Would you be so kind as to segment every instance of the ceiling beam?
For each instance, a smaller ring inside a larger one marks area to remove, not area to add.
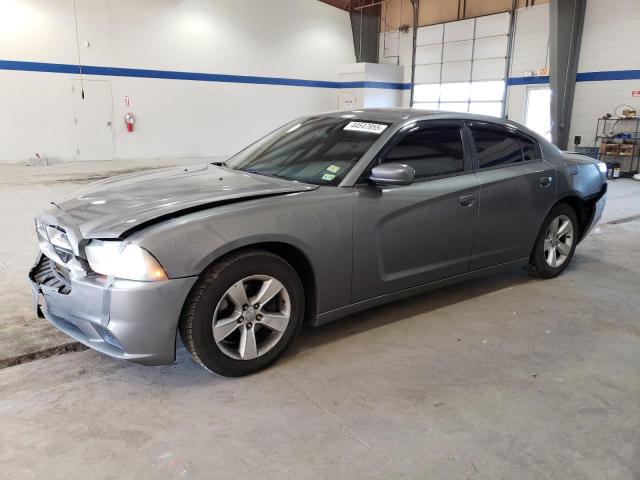
[[[365,11],[369,8],[378,6],[386,2],[386,0],[319,0],[342,10],[348,11],[348,12],[364,10]]]

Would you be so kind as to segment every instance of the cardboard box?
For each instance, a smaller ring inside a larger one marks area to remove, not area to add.
[[[638,150],[638,146],[634,144],[621,144],[620,147],[619,151],[619,155],[624,156],[632,156],[636,155]]]
[[[620,144],[606,143],[608,144],[603,144],[605,145],[605,149],[604,154],[607,155],[619,155],[620,153]]]

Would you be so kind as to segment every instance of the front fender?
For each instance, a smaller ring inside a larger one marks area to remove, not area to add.
[[[276,242],[293,246],[306,256],[315,274],[319,313],[346,305],[350,303],[352,264],[353,193],[351,189],[334,187],[223,206],[192,213],[157,224],[132,235],[127,239],[149,250],[163,266],[170,278],[176,278],[199,275],[216,260],[234,250],[259,244]]]
[[[210,265],[217,260],[229,253],[240,249],[253,247],[260,244],[273,243],[277,243],[289,245],[294,247],[303,253],[309,261],[314,272],[317,270],[316,266],[317,260],[314,256],[312,247],[299,239],[291,236],[274,233],[262,234],[251,235],[220,244],[215,246],[214,250],[198,261],[193,268],[194,272],[202,272]]]

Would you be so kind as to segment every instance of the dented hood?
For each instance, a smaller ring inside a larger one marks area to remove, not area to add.
[[[83,238],[118,238],[129,230],[186,212],[247,200],[315,189],[317,186],[257,175],[208,164],[199,166],[169,168],[142,172],[111,178],[93,183],[81,189],[62,201],[55,203],[56,207],[64,211],[77,226]]]

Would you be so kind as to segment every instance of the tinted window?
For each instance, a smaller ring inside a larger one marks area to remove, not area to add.
[[[539,158],[535,142],[529,139],[521,137],[520,139],[522,150],[523,156],[525,161],[534,160]]]
[[[464,171],[464,158],[461,134],[459,127],[455,126],[441,127],[418,129],[409,132],[395,145],[388,151],[383,161],[385,163],[396,163],[405,164],[413,167],[416,173],[416,179],[421,179]]]
[[[251,173],[277,177],[291,180],[323,185],[337,185],[379,137],[388,125],[383,123],[359,121],[335,117],[313,117],[291,123],[270,134],[239,153],[226,162],[229,167]]]
[[[515,163],[522,162],[522,154],[520,146],[520,141],[518,137],[507,132],[496,128],[490,128],[472,127],[473,136],[475,141],[479,162],[480,168],[484,168],[511,165]]]

